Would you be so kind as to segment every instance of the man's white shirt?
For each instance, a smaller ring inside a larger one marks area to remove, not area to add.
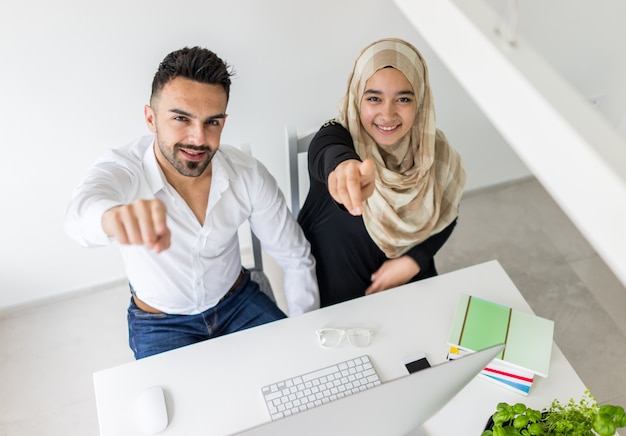
[[[119,244],[129,280],[138,297],[147,304],[169,314],[196,314],[214,306],[233,284],[241,271],[241,258],[238,234],[239,226],[247,220],[268,254],[272,256],[284,272],[284,288],[290,316],[297,315],[320,307],[315,270],[315,262],[310,252],[310,246],[298,224],[287,208],[283,195],[273,177],[259,161],[236,148],[224,145],[220,146],[212,161],[212,180],[204,226],[200,223],[184,200],[166,180],[157,162],[153,148],[154,136],[146,136],[121,148],[107,151],[87,172],[80,184],[74,191],[66,212],[65,223],[66,232],[82,246],[89,247],[106,245],[112,242],[102,228],[102,215],[109,208],[139,199],[160,198],[167,208],[167,224],[171,233],[171,247],[158,254],[144,246]]]

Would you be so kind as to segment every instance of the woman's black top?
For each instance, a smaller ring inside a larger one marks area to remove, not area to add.
[[[328,191],[326,182],[329,175],[339,163],[349,159],[361,160],[355,150],[351,136],[345,128],[334,121],[330,121],[321,128],[311,142],[308,153],[308,163],[310,182],[310,189],[298,217],[298,221],[311,245],[312,253],[316,260],[316,269],[322,307],[362,296],[371,283],[370,277],[388,259],[369,236],[361,216],[353,216],[332,199]],[[410,282],[437,275],[434,260],[434,256],[447,240],[456,224],[456,219],[441,231],[409,250],[404,254],[413,258],[420,267],[420,272]]]

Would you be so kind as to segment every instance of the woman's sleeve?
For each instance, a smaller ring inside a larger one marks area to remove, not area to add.
[[[313,179],[326,184],[329,175],[341,162],[351,159],[361,160],[355,150],[352,139],[349,132],[339,123],[331,120],[322,126],[313,139],[309,147],[308,154],[308,158],[309,174]]]
[[[423,269],[430,261],[449,238],[457,222],[458,218],[457,218],[437,234],[432,235],[424,241],[407,251],[405,254],[410,257]]]

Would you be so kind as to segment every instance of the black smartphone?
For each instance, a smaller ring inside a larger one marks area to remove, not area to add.
[[[409,374],[416,372],[423,369],[428,368],[431,366],[427,359],[426,355],[423,353],[419,353],[402,360],[402,362],[406,368]]]

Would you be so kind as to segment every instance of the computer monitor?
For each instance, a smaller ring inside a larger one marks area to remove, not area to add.
[[[400,378],[384,383],[378,386],[306,411],[237,433],[242,436],[317,435],[405,435],[415,430],[434,415],[459,392],[505,347],[501,344],[451,361],[445,362]]]

